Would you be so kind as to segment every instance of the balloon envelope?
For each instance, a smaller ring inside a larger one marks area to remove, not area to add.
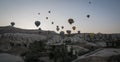
[[[48,11],[48,13],[51,13],[51,11]]]
[[[40,15],[40,13],[37,14]]]
[[[65,26],[60,27],[63,29],[64,27]]]
[[[78,31],[78,34],[80,34],[80,31]]]
[[[55,29],[58,31],[61,29],[58,27]]]
[[[50,22],[53,24],[54,24],[54,22]]]
[[[48,17],[45,18],[48,19]]]
[[[68,18],[68,23],[70,24],[74,23],[74,20],[70,18],[69,20]]]
[[[89,16],[91,15],[87,15],[87,18],[91,17]]]
[[[56,27],[58,28],[60,26],[57,25]]]
[[[74,26],[71,28],[74,30],[77,28]]]
[[[40,25],[40,21],[35,21],[35,25],[38,27]]]
[[[71,34],[71,30],[66,30],[67,35],[68,34]]]
[[[11,26],[14,26],[16,24],[13,22],[11,22]]]
[[[91,4],[90,0],[88,3]]]

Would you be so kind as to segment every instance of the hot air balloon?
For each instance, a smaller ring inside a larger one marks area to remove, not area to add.
[[[88,3],[91,4],[90,0]]]
[[[39,22],[41,21],[35,21],[35,24],[37,28],[41,23]]]
[[[78,34],[80,34],[80,31],[78,31]]]
[[[58,28],[60,26],[57,25],[56,27]]]
[[[69,24],[75,23],[74,22],[74,20],[70,18],[71,19],[68,19]]]
[[[40,13],[37,14],[40,15]]]
[[[51,13],[51,11],[48,11],[48,13]]]
[[[61,29],[58,27],[55,29],[58,31]]]
[[[87,15],[87,18],[91,17],[89,16],[91,15]]]
[[[53,24],[54,24],[54,22],[50,22]]]
[[[74,26],[71,28],[74,30],[77,28]]]
[[[45,18],[48,19],[48,17]]]
[[[65,26],[61,26],[62,30],[64,27]]]
[[[41,30],[41,28],[38,29]]]
[[[11,26],[14,26],[16,24],[13,22],[11,22]]]
[[[71,30],[66,30],[66,33],[70,35],[71,34]]]

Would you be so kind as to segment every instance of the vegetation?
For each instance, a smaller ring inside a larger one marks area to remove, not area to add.
[[[50,51],[48,56],[50,60],[54,61],[55,62],[69,62],[77,58],[77,56],[73,54],[73,50],[72,48],[70,52],[67,51],[67,46],[65,45],[51,45],[48,50]],[[25,60],[24,58],[25,62],[40,62],[40,58],[39,60],[40,57],[44,57],[45,53],[46,51],[47,53],[47,49],[45,48],[46,44],[44,43],[45,41],[46,40],[42,41],[35,41],[35,42],[30,44],[29,46],[29,50],[25,55],[24,53],[25,57]],[[43,53],[44,51],[44,55]]]
[[[30,44],[29,49],[30,50],[26,53],[25,58],[25,60],[24,58],[25,62],[39,62],[39,57],[41,57],[43,55],[42,52],[45,51],[45,45],[44,41],[35,41],[35,42]]]
[[[75,59],[78,57],[75,55],[73,55],[73,51],[72,48],[70,52],[68,52],[65,45],[52,45],[50,50],[49,57],[49,58],[55,62],[70,62]]]
[[[115,56],[111,56],[108,60],[107,62],[120,62],[120,55],[113,55]]]

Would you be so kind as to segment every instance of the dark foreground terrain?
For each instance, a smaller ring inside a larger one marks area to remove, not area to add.
[[[120,62],[120,34],[118,33],[113,34],[91,33],[84,33],[64,34],[64,32],[56,33],[53,31],[35,30],[30,30],[22,29],[10,26],[6,26],[4,27],[0,27],[0,62]]]

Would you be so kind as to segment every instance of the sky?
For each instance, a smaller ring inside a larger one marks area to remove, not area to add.
[[[59,29],[61,30],[57,32],[63,31],[70,30],[73,32],[71,33],[75,33],[80,30],[83,33],[99,33],[97,32],[106,33],[120,33],[120,0],[0,0],[0,26],[6,26],[10,25],[11,22],[15,22],[15,27],[21,28],[24,29],[37,29],[40,27],[43,30],[47,30],[56,31],[56,26],[58,25],[59,27],[64,26],[64,29]],[[74,22],[71,26],[68,22],[68,19],[71,18],[75,21]],[[37,27],[36,27],[34,23],[36,21],[40,21],[41,23],[39,27]],[[73,25],[74,26],[76,26],[76,30],[72,30]],[[90,15],[89,19],[88,17],[87,19],[86,15]],[[48,11],[51,11],[51,13],[48,13]],[[54,24],[51,24],[51,22],[54,22]],[[91,4],[88,3],[91,2]],[[40,13],[40,15],[37,14]],[[45,18],[48,17],[48,19]]]

